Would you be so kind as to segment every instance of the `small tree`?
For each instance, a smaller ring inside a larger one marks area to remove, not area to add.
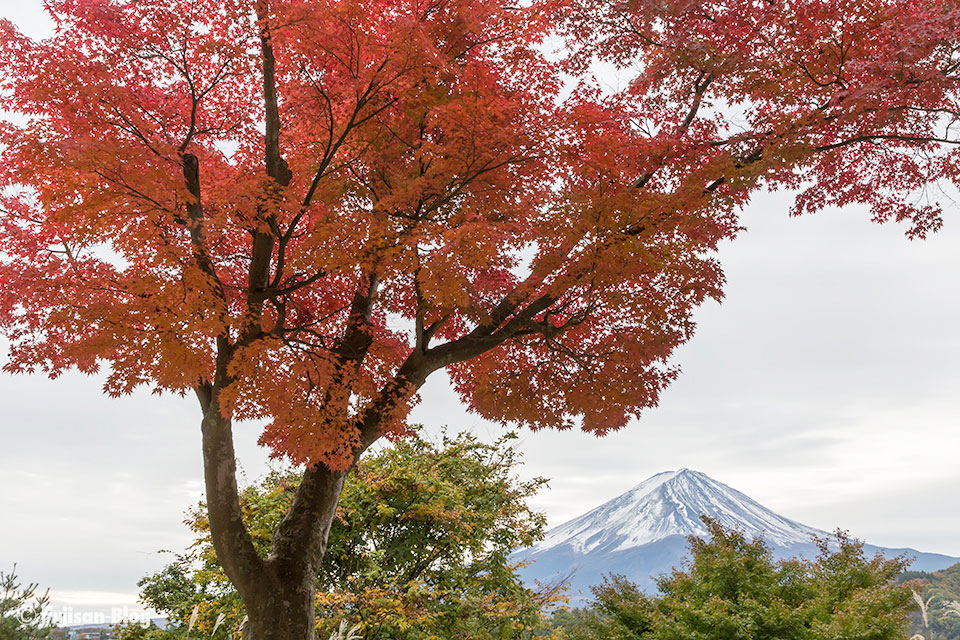
[[[685,567],[657,580],[659,595],[646,595],[622,577],[612,576],[593,589],[595,600],[586,611],[569,614],[561,625],[570,640],[684,640],[695,638],[754,640],[898,640],[905,637],[913,604],[910,584],[896,585],[894,581],[906,565],[905,559],[865,558],[860,542],[850,540],[843,532],[837,532],[835,540],[817,540],[820,551],[817,559],[774,562],[770,550],[762,540],[748,540],[741,531],[725,530],[719,523],[704,517],[710,535],[709,539],[690,538],[690,558]]]
[[[4,640],[41,640],[47,638],[52,627],[44,617],[44,609],[50,601],[48,591],[41,594],[37,594],[38,584],[23,584],[18,581],[15,565],[9,573],[0,572],[0,637]]]
[[[509,557],[517,547],[530,545],[541,536],[545,518],[529,509],[527,501],[545,482],[541,479],[522,482],[513,477],[517,462],[510,435],[490,445],[464,434],[434,444],[418,438],[404,440],[377,454],[362,459],[347,480],[330,537],[327,563],[317,576],[320,637],[325,638],[339,630],[338,623],[359,624],[363,639],[422,640],[429,638],[516,638],[539,625],[542,612],[559,597],[557,588],[536,592],[523,585]],[[142,599],[148,605],[169,615],[174,629],[184,627],[195,606],[199,609],[198,633],[208,633],[223,613],[222,633],[236,628],[245,614],[241,600],[225,576],[210,543],[208,522],[202,510],[193,511],[187,521],[199,538],[182,561],[140,581]],[[300,478],[298,472],[276,472],[242,492],[243,517],[261,554],[268,553],[273,532],[289,505]]]

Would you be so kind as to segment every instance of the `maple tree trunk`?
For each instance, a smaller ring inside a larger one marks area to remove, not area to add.
[[[250,620],[250,639],[255,640],[299,640],[316,638],[315,583],[317,572],[325,554],[329,532],[334,518],[346,475],[346,471],[332,471],[321,464],[305,472],[290,509],[274,534],[271,554],[264,564],[263,578],[251,598],[244,597]]]
[[[333,471],[320,464],[306,470],[288,513],[275,531],[270,555],[266,559],[259,555],[242,520],[236,477],[236,463],[230,420],[222,416],[215,391],[209,389],[198,391],[204,413],[202,424],[205,484],[211,537],[218,560],[243,600],[249,618],[243,637],[247,640],[315,640],[315,578],[326,549],[328,537],[347,471]]]
[[[269,566],[261,576],[261,580],[252,593],[243,595],[248,621],[243,637],[248,640],[316,640],[315,595],[315,574],[307,570],[302,563],[285,571],[279,571],[276,566]]]

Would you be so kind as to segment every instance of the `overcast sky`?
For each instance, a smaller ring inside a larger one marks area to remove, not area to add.
[[[682,377],[663,395],[661,406],[621,432],[601,439],[575,432],[522,432],[523,475],[550,477],[550,488],[534,501],[554,526],[616,495],[661,471],[685,466],[705,472],[785,516],[822,529],[843,528],[873,544],[960,555],[960,337],[960,210],[952,209],[942,232],[925,241],[908,241],[899,226],[871,224],[862,210],[829,211],[808,218],[788,218],[789,196],[773,194],[755,199],[742,218],[748,230],[720,251],[728,280],[723,305],[710,303],[699,311],[697,335],[674,356]],[[52,588],[57,606],[98,607],[135,602],[137,580],[170,560],[159,549],[182,550],[190,540],[181,517],[200,498],[202,486],[198,407],[194,398],[158,397],[142,392],[115,401],[100,394],[102,378],[71,374],[57,378],[0,376],[0,571],[17,562],[20,576]],[[441,377],[428,381],[412,419],[435,435],[443,424],[494,439],[502,430],[466,412]],[[237,426],[240,465],[253,480],[266,470],[267,454],[256,446],[256,425]],[[29,0],[0,10],[34,36],[47,29],[37,0]]]

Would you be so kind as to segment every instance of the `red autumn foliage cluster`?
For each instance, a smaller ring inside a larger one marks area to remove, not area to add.
[[[196,392],[227,419],[267,419],[262,442],[295,461],[345,467],[373,438],[404,435],[404,418],[426,376],[445,368],[469,408],[492,420],[606,433],[651,406],[676,373],[668,358],[692,334],[691,312],[707,298],[720,296],[723,277],[712,251],[738,231],[737,211],[757,189],[782,188],[798,191],[794,212],[863,202],[878,221],[898,220],[919,237],[939,227],[941,210],[922,195],[939,182],[956,182],[960,163],[953,129],[960,114],[960,4],[938,0],[530,0],[50,0],[57,33],[45,41],[30,40],[8,22],[0,25],[0,107],[10,114],[0,132],[0,328],[11,342],[7,371],[109,370],[106,392],[121,395],[142,384],[160,391]],[[617,88],[593,79],[597,68],[620,80]]]

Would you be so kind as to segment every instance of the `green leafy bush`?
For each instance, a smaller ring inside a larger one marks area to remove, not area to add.
[[[727,530],[710,518],[704,518],[710,534],[708,539],[689,538],[691,556],[684,567],[658,579],[659,595],[648,596],[623,577],[611,576],[593,589],[595,599],[587,609],[557,614],[558,636],[573,640],[899,640],[905,637],[913,604],[910,584],[895,584],[895,579],[905,567],[905,559],[866,558],[861,543],[849,539],[842,531],[837,533],[838,546],[819,539],[819,556],[814,560],[775,561],[768,546],[761,540],[748,540],[741,531]]]
[[[520,481],[514,476],[519,460],[507,437],[488,445],[470,435],[444,436],[438,444],[417,438],[406,439],[361,460],[346,482],[317,583],[318,635],[326,639],[339,630],[342,621],[359,625],[358,634],[365,639],[414,640],[468,638],[476,640],[524,637],[541,624],[543,610],[559,598],[559,588],[531,591],[518,577],[509,556],[518,547],[531,544],[542,535],[545,519],[526,503],[546,482],[542,479]],[[197,535],[194,545],[173,564],[139,582],[143,603],[168,615],[172,622],[169,636],[181,636],[195,607],[199,612],[192,637],[209,637],[219,615],[226,617],[215,637],[226,638],[240,626],[244,615],[240,599],[222,572],[209,538],[203,508],[191,511],[186,522]],[[296,471],[277,471],[242,492],[243,514],[259,551],[266,556],[275,529],[291,501],[299,479]],[[128,629],[124,640],[140,640]]]

